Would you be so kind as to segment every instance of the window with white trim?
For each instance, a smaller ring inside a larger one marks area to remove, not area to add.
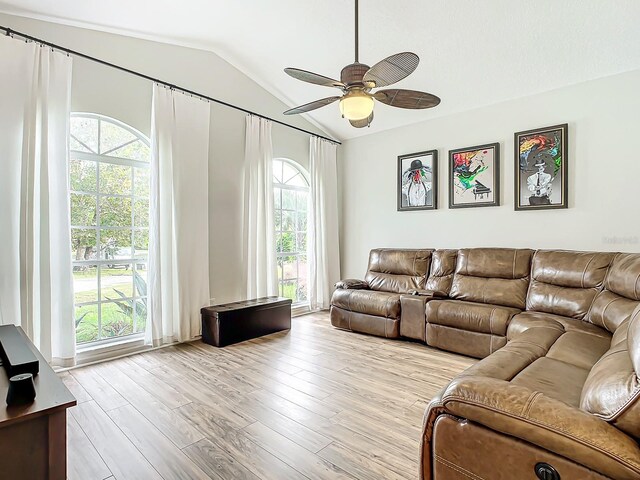
[[[279,290],[280,296],[291,298],[294,305],[308,304],[307,218],[309,197],[309,183],[306,173],[297,163],[287,159],[273,159],[273,179],[276,249]]]
[[[71,252],[73,268],[76,333],[76,344],[87,344],[110,341],[124,337],[143,334],[147,317],[147,266],[149,231],[149,171],[150,151],[148,139],[135,129],[117,120],[97,114],[74,113],[71,118],[69,163],[71,198]]]

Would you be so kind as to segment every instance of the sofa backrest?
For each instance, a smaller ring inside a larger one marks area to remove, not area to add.
[[[583,387],[580,404],[581,408],[605,420],[636,439],[640,439],[640,305],[634,311],[630,317],[620,324],[613,335],[610,348],[592,368]]]
[[[433,249],[374,249],[370,252],[368,269],[365,278],[372,290],[400,293],[405,293],[412,289],[425,289],[426,275],[430,268]]]
[[[443,293],[448,296],[450,292],[456,267],[458,250],[435,250],[432,255],[431,267],[429,275],[426,281],[426,289]]]
[[[602,289],[607,272],[614,257],[613,253],[537,250],[533,258],[531,272],[531,283],[528,292],[526,306],[527,310],[549,313],[584,320],[596,296]]]
[[[612,334],[626,320],[630,318],[631,314],[640,304],[640,254],[619,253],[615,257],[609,269],[604,284],[604,290],[597,295],[588,313],[587,321],[608,330]]]
[[[528,249],[486,248],[475,248],[458,250],[456,268],[450,293],[450,297],[455,299],[524,309],[529,281],[531,262],[533,251]]]

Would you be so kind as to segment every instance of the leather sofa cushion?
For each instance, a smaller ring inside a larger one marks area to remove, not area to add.
[[[610,348],[594,366],[591,370],[583,388],[581,398],[581,408],[605,420],[636,439],[640,439],[640,382],[638,375],[640,368],[640,307],[638,307],[630,319],[624,322],[616,331],[612,340]]]
[[[593,335],[604,338],[608,341],[611,339],[611,334],[607,331],[597,326],[582,320],[578,320],[571,318],[542,312],[526,311],[515,316],[511,321],[507,333],[508,339],[513,339],[522,332],[531,328],[547,328],[556,329],[565,332],[575,331],[581,333]]]
[[[441,325],[468,331],[504,336],[506,335],[508,325],[513,316],[521,312],[517,309],[494,305],[452,300],[431,300],[426,307],[426,323]]]
[[[531,273],[531,282],[527,296],[526,309],[580,319],[584,319],[597,294],[602,290],[606,274],[615,254],[609,253],[575,252],[571,251],[537,251],[533,258]]]
[[[619,295],[635,301],[640,301],[640,254],[621,254],[616,256],[605,282],[605,288]]]
[[[498,305],[521,309],[525,308],[527,291],[529,284],[530,266],[532,251],[527,249],[480,248],[476,249],[461,249],[458,253],[456,269],[449,297],[460,300]]]
[[[489,278],[516,279],[528,277],[530,273],[531,258],[533,251],[528,249],[486,248],[476,248],[474,249],[462,249],[458,251],[456,273],[469,276]]]
[[[365,279],[372,290],[399,293],[405,293],[412,289],[425,289],[426,275],[430,268],[432,250],[386,249],[373,249],[370,253],[368,270],[366,274]]]
[[[433,252],[430,273],[426,281],[426,290],[442,292],[448,295],[450,291],[456,267],[458,250],[437,250]]]
[[[335,327],[387,338],[399,338],[400,334],[399,330],[400,324],[400,320],[396,319],[370,315],[363,313],[348,311],[332,305],[330,312],[331,324]]]
[[[640,254],[618,254],[613,261],[605,281],[605,290],[598,294],[592,305],[587,318],[592,323],[602,327],[613,333],[625,321],[630,318],[631,314],[640,303]]]
[[[561,361],[567,364],[573,365],[588,371],[594,366],[610,347],[611,339],[603,336],[595,335],[576,330],[572,330],[564,333],[554,344],[546,355],[549,358]]]
[[[396,319],[400,317],[400,294],[379,291],[365,290],[336,290],[332,298],[332,305],[349,311],[367,314],[376,316],[392,318]]]

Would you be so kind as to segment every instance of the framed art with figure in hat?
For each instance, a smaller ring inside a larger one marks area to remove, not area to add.
[[[438,193],[437,184],[437,150],[431,150],[422,152],[398,156],[397,203],[397,211],[426,210],[436,209]]]
[[[531,210],[568,208],[568,124],[563,124],[515,133],[515,210]]]
[[[499,142],[471,147],[458,149],[449,151],[449,208],[460,208],[494,206],[500,206],[500,147]]]

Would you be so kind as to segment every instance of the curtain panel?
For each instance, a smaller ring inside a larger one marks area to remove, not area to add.
[[[337,147],[334,143],[315,137],[310,137],[310,178],[311,176],[308,254],[309,262],[309,300],[311,310],[321,310],[329,308],[334,285],[340,280],[340,264],[338,222],[337,165]]]
[[[152,130],[151,138],[152,150],[150,215],[149,272],[149,318],[145,334],[145,343],[156,346],[168,343],[187,341],[201,334],[200,308],[208,304],[210,296],[209,284],[208,170],[210,105],[206,102],[154,84],[153,91]]]
[[[271,122],[256,116],[246,117],[244,177],[244,217],[243,221],[244,265],[246,280],[246,298],[250,299],[278,295],[278,286],[276,265],[274,217],[272,151]]]
[[[70,366],[75,362],[75,329],[73,303],[73,284],[70,252],[71,248],[69,194],[68,145],[72,68],[72,58],[37,44],[2,36],[0,40],[0,146],[2,170],[0,177],[0,286],[0,324],[19,324],[46,359],[55,365]]]

